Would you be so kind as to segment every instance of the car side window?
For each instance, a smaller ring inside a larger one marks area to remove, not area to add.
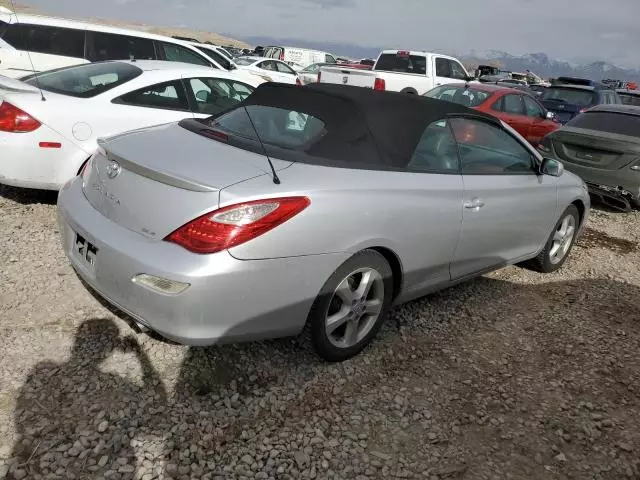
[[[192,93],[192,99],[196,107],[195,113],[214,115],[231,108],[247,98],[253,92],[253,88],[238,82],[228,80],[203,77],[205,78],[192,78],[188,80],[189,85]]]
[[[523,96],[525,107],[527,117],[535,117],[540,118],[544,117],[544,111],[536,101],[532,98],[528,96]]]
[[[435,61],[436,67],[436,76],[443,77],[450,77],[451,73],[451,68],[448,59],[438,57]]]
[[[19,24],[7,24],[2,39],[17,50],[63,56],[77,58],[84,58],[85,52],[85,32],[82,30],[41,25]]]
[[[467,76],[467,75],[463,67],[458,62],[451,60],[450,59],[451,78],[462,80],[466,80]]]
[[[450,174],[459,172],[459,162],[457,145],[447,120],[441,120],[432,123],[426,128],[413,154],[407,167],[411,170],[435,173]]]
[[[207,66],[212,66],[205,58],[190,50],[180,45],[162,42],[160,44],[165,60]]]
[[[336,59],[331,55],[327,54],[325,54],[325,63],[329,63],[334,64],[336,63]]]
[[[275,62],[271,61],[264,61],[258,65],[261,69],[271,71],[277,71],[277,68]]]
[[[508,114],[519,115],[524,115],[524,108],[522,99],[521,95],[508,94],[503,97],[503,111]]]
[[[107,33],[97,32],[88,32],[90,49],[89,58],[92,62],[112,60],[127,60],[132,57],[139,60],[151,60],[156,58],[153,40],[144,38]]]
[[[281,62],[273,62],[276,66],[277,70],[281,73],[289,74],[291,75],[295,75],[295,71],[292,69],[287,65]]]
[[[113,103],[143,107],[185,111],[190,111],[189,104],[184,86],[180,80],[170,81],[143,88],[121,96],[114,100]]]
[[[462,174],[475,175],[534,174],[532,155],[526,147],[504,130],[492,124],[482,121],[463,118],[455,118],[450,121],[459,149],[462,169]]]

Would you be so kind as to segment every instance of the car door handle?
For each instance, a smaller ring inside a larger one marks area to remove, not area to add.
[[[485,204],[482,200],[478,198],[475,198],[470,201],[464,203],[464,207],[467,209],[475,210],[476,211],[483,207]]]

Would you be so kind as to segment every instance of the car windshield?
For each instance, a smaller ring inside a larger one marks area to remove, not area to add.
[[[640,137],[640,116],[621,113],[598,111],[588,111],[568,121],[567,126],[629,136]]]
[[[462,87],[450,86],[443,86],[437,87],[425,93],[425,96],[436,99],[455,103],[469,107],[476,107],[480,105],[493,95],[491,92],[482,91],[471,87],[467,88]]]
[[[618,92],[618,93],[621,98],[623,104],[630,105],[640,106],[640,94],[634,94],[622,92]]]
[[[235,58],[235,62],[237,65],[246,66],[252,65],[258,61],[255,59],[243,57]]]
[[[29,76],[21,79],[26,83],[54,93],[81,98],[90,98],[105,92],[131,80],[142,74],[142,70],[134,65],[120,62],[106,62],[104,63],[94,63],[51,71]]]
[[[234,68],[234,67],[230,60],[213,49],[200,46],[195,47],[221,65],[224,69],[230,70]]]
[[[560,103],[564,103],[577,105],[583,107],[592,106],[595,102],[595,96],[594,91],[567,87],[553,87],[553,86],[545,89],[541,96],[541,101],[554,101]]]
[[[426,56],[408,55],[402,55],[393,53],[395,54],[382,54],[379,58],[374,68],[376,70],[380,71],[397,72],[419,74],[426,74]]]

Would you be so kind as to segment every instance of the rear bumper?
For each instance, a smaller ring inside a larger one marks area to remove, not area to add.
[[[591,189],[603,186],[619,190],[618,193],[627,195],[634,200],[640,200],[640,172],[635,172],[627,168],[612,170],[607,170],[592,168],[574,164],[561,159],[558,160],[564,163],[566,169],[572,173],[580,177]]]
[[[322,286],[337,267],[348,258],[348,254],[335,254],[249,261],[237,260],[226,251],[210,255],[197,255],[171,243],[148,239],[109,220],[92,207],[82,193],[82,183],[79,177],[68,184],[59,194],[58,209],[64,251],[80,277],[105,300],[164,337],[187,345],[206,345],[280,337],[298,334],[303,328],[310,308]],[[133,282],[132,278],[143,273],[191,285],[177,296],[160,293]],[[93,267],[75,252],[76,234],[81,235],[98,249]]]
[[[83,162],[88,156],[84,151],[45,125],[43,125],[35,131],[28,133],[16,133],[0,132],[0,183],[16,187],[55,190],[59,190],[65,182],[75,175]],[[39,146],[40,142],[57,142],[61,143],[61,148],[43,148]]]

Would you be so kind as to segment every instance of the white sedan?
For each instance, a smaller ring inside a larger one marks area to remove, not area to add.
[[[297,84],[297,73],[288,65],[284,62],[270,58],[245,56],[234,59],[235,63],[239,69],[249,71],[260,76],[266,80],[280,83],[293,84]]]
[[[231,107],[248,97],[264,80],[258,76],[224,71],[181,63],[157,61],[113,61],[74,66],[28,76],[18,80],[0,76],[0,183],[19,187],[58,190],[71,178],[78,174],[87,159],[96,151],[98,138],[159,124],[178,121],[186,117],[204,118]]]

